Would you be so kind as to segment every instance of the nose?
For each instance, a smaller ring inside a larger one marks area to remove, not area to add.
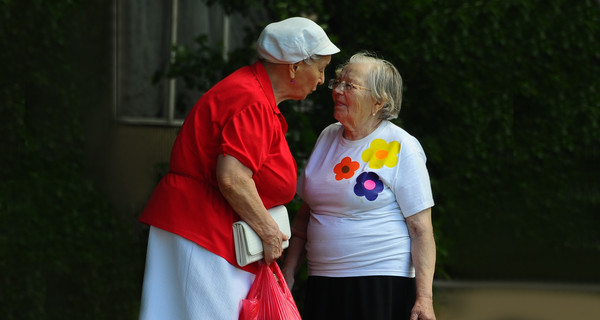
[[[325,75],[322,73],[321,72],[318,83],[319,85],[323,85],[325,80]]]
[[[343,90],[344,85],[340,83],[341,84],[339,84],[332,89],[333,92],[343,94],[344,92],[344,88]]]

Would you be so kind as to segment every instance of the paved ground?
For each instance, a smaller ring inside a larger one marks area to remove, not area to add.
[[[435,282],[435,307],[438,320],[600,320],[600,285],[578,285],[539,283],[444,282]]]

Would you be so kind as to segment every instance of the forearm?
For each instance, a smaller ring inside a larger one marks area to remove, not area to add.
[[[249,176],[242,174],[237,174],[232,172],[226,175],[221,175],[219,182],[219,187],[222,194],[229,204],[239,216],[255,230],[259,235],[267,233],[265,230],[271,226],[266,209],[262,203],[253,180]]]
[[[426,232],[428,233],[421,234],[411,239],[411,253],[415,270],[417,294],[417,298],[422,298],[433,299],[433,279],[435,270],[436,256],[436,250],[433,232]]]
[[[252,178],[252,172],[231,155],[226,157],[221,155],[218,160],[217,169],[217,178],[220,191],[229,204],[233,209],[245,222],[249,224],[262,240],[265,253],[265,261],[269,263],[278,258],[283,251],[282,245],[282,241],[288,238],[279,229],[278,225],[270,215],[264,206]]]
[[[284,262],[282,271],[287,279],[292,279],[301,266],[304,260],[306,252],[305,249],[305,240],[296,236],[292,236],[290,240],[289,246],[286,250]]]
[[[429,208],[407,218],[407,224],[411,240],[411,253],[416,275],[416,300],[411,313],[410,320],[435,320],[436,318],[433,306],[433,278],[435,269],[436,255],[436,250],[431,219],[431,208]]]
[[[304,202],[296,214],[293,222],[292,223],[292,236],[290,240],[290,244],[286,252],[284,261],[283,272],[290,287],[293,286],[293,281],[295,274],[301,266],[304,260],[306,252],[305,250],[307,227],[310,214],[310,209],[306,203]]]
[[[284,267],[286,271],[295,273],[298,269],[303,261],[305,254],[305,246],[308,222],[310,215],[310,209],[304,201],[295,216],[291,226],[292,234],[290,245],[286,253],[286,257],[284,263]]]
[[[413,216],[407,218],[407,225],[409,229],[409,233],[411,238],[411,255],[415,269],[417,290],[417,298],[422,297],[431,299],[432,295],[433,279],[435,270],[436,256],[436,247],[434,237],[433,228],[431,220],[431,208],[422,211]]]

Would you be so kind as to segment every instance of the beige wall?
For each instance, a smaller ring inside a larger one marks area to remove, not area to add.
[[[168,163],[172,145],[180,126],[135,125],[119,122],[115,117],[115,96],[120,88],[116,88],[115,71],[115,44],[115,14],[112,2],[100,1],[92,1],[84,8],[91,25],[89,34],[82,43],[78,43],[73,51],[78,53],[74,61],[80,77],[77,81],[82,87],[83,99],[82,106],[85,110],[83,119],[86,150],[85,157],[85,166],[88,173],[97,183],[98,187],[105,193],[118,213],[125,215],[133,221],[138,217],[157,181],[157,164]]]
[[[161,172],[159,165],[168,163],[172,146],[179,127],[134,126],[130,125],[117,125],[113,132],[107,165],[109,169],[106,177],[106,181],[112,202],[123,212],[137,215],[143,207],[157,182]]]
[[[434,290],[435,294],[434,303],[438,320],[533,320],[600,319],[600,287],[593,285],[564,285],[548,283],[490,283],[486,284],[462,282],[437,282]]]
[[[85,164],[87,171],[107,197],[117,212],[131,219],[136,220],[157,183],[160,176],[166,170],[169,160],[172,146],[180,127],[174,126],[141,125],[117,123],[111,111],[111,103],[106,103],[106,107],[98,108],[90,113],[85,121],[86,127],[86,159]]]

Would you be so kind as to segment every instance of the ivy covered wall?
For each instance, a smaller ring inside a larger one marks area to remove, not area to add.
[[[363,48],[373,50],[394,63],[403,75],[406,85],[400,124],[420,139],[427,153],[437,203],[434,212],[440,255],[440,265],[448,276],[455,278],[530,279],[543,280],[600,280],[593,266],[600,258],[600,221],[598,217],[600,169],[595,163],[599,161],[600,70],[600,5],[597,1],[392,1],[373,4],[368,1],[355,1],[352,6],[328,2],[330,31],[339,36],[339,45],[348,53]]]
[[[86,168],[86,120],[100,108],[108,108],[110,99],[110,8],[105,1],[89,1],[67,0],[42,1],[0,0],[0,115],[2,122],[0,129],[0,280],[0,317],[6,319],[137,319],[143,263],[144,241],[135,227],[124,220]],[[108,119],[94,118],[95,126],[102,122]]]

